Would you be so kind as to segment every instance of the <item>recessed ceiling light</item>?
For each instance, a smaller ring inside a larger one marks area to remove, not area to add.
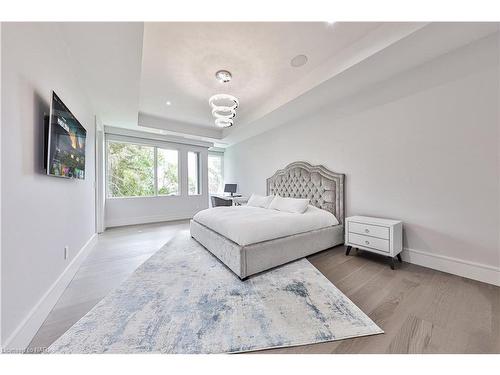
[[[172,103],[170,101],[166,101],[166,105],[169,106],[171,106]]]
[[[226,83],[232,80],[232,75],[229,71],[225,70],[220,70],[215,73],[215,75],[216,79],[220,82],[222,83]]]
[[[306,64],[308,60],[307,56],[302,54],[294,57],[290,62],[292,67],[300,67]]]

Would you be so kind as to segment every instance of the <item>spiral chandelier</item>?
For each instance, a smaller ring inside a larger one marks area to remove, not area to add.
[[[212,109],[212,114],[215,119],[215,124],[216,126],[224,128],[232,126],[234,122],[233,120],[236,115],[236,110],[239,106],[239,102],[237,98],[231,95],[227,94],[217,94],[212,96],[209,100],[209,104]]]
[[[239,105],[239,101],[234,95],[222,94],[215,94],[209,98],[209,104],[212,109],[212,114],[215,119],[214,121],[216,126],[223,128],[231,127],[234,123],[234,118],[236,115],[236,110]],[[215,73],[216,80],[222,83],[227,83],[233,78],[230,72],[226,70],[220,70]]]

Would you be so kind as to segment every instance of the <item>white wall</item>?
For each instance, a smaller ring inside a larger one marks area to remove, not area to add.
[[[31,318],[45,309],[33,309],[43,302],[67,268],[94,233],[95,226],[94,207],[94,119],[93,112],[79,82],[78,73],[65,44],[58,25],[47,23],[4,23],[2,31],[2,111],[1,168],[2,236],[1,240],[2,252],[1,264],[2,268],[1,290],[2,296],[2,343],[10,342],[19,343],[29,338],[39,320],[24,333],[25,326],[32,323]],[[43,115],[48,112],[51,90],[55,90],[87,130],[86,167],[86,177],[84,181],[49,177],[41,171],[43,164]],[[69,245],[69,259],[64,259],[64,248]],[[24,340],[16,340],[18,334],[25,334]]]
[[[137,197],[115,198],[106,198],[105,207],[105,219],[106,227],[110,227],[146,223],[192,218],[197,212],[208,207],[209,196],[208,195],[208,179],[207,170],[208,146],[206,147],[178,143],[164,142],[158,140],[134,138],[121,138],[133,142],[161,146],[166,148],[179,150],[179,158],[180,196],[174,196]],[[201,195],[188,195],[188,184],[187,159],[188,151],[199,151],[200,159]],[[110,135],[113,139],[120,140],[120,136]]]
[[[105,229],[105,221],[104,223],[105,215],[105,141],[104,126],[100,118],[97,115],[95,119],[96,125],[95,144],[96,152],[95,156],[96,160],[95,166],[96,170],[95,180],[96,182],[96,196],[95,200],[96,202],[96,231],[101,234]]]
[[[404,248],[418,250],[412,253],[416,263],[426,261],[415,259],[429,254],[440,256],[427,261],[428,266],[454,272],[437,263],[447,261],[466,264],[491,273],[488,277],[498,277],[499,257],[499,149],[498,104],[499,100],[498,33],[434,60],[321,110],[230,147],[226,152],[226,179],[238,183],[243,193],[265,193],[265,179],[290,162],[301,160],[324,165],[332,170],[346,174],[346,205],[347,215],[359,214],[402,219],[405,225]]]
[[[2,214],[1,216],[2,208],[2,201],[1,197],[2,185],[2,159],[1,154],[2,144],[1,139],[2,141],[2,115],[1,117],[2,109],[2,94],[1,90],[2,84],[2,73],[1,75],[2,67],[2,31],[3,25],[0,21],[0,351],[3,347],[2,330],[2,290],[1,286],[2,274],[2,240],[1,242],[2,234]]]

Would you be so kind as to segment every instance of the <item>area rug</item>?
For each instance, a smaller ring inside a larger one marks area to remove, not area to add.
[[[47,349],[48,353],[230,353],[317,343],[382,333],[381,329],[327,279],[305,258],[242,281],[190,236],[189,231],[182,231],[144,263],[118,288],[106,297]]]

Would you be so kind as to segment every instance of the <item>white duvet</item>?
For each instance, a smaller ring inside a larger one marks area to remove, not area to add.
[[[282,237],[314,230],[336,225],[340,224],[333,214],[310,205],[303,214],[285,212],[269,209],[246,206],[237,206],[209,208],[199,212],[194,216],[194,220],[242,246]]]

